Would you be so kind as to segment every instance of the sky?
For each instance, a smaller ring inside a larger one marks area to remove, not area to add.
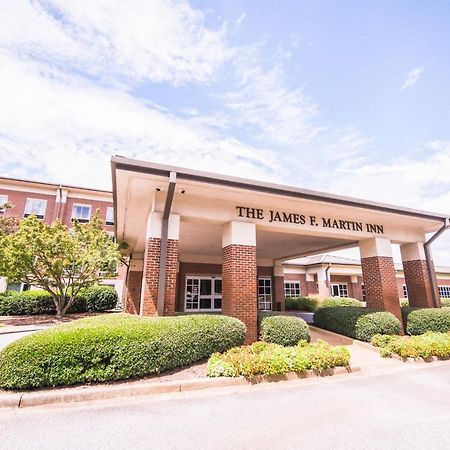
[[[450,7],[450,1],[319,0],[268,0],[190,1],[134,0],[120,1],[102,0],[0,0],[0,175],[111,189],[110,164],[112,154],[285,184],[450,214]],[[450,265],[450,231],[433,246],[435,263]]]

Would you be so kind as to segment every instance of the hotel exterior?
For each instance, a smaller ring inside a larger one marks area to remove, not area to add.
[[[191,313],[215,311],[241,319],[247,326],[247,342],[257,339],[257,310],[283,310],[285,296],[297,295],[350,296],[365,300],[369,307],[389,311],[401,318],[399,298],[408,295],[410,305],[421,307],[440,306],[439,295],[447,297],[450,287],[449,271],[443,268],[438,283],[428,247],[449,225],[449,217],[443,215],[301,189],[138,161],[117,156],[112,158],[112,170],[115,232],[117,239],[128,243],[129,265],[125,283],[124,304],[127,312],[145,315],[172,315],[178,312]],[[311,258],[315,255],[358,246],[362,262],[327,256]],[[402,264],[396,267],[392,255],[391,244],[400,244]],[[426,236],[433,233],[428,242]]]

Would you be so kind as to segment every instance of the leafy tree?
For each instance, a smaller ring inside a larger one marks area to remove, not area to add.
[[[102,228],[102,221],[97,212],[89,223],[81,224],[75,221],[71,231],[57,219],[51,226],[39,220],[33,215],[21,220],[16,231],[0,235],[0,275],[5,276],[12,281],[21,282],[37,286],[50,293],[55,304],[58,317],[63,317],[74,301],[79,291],[83,288],[93,285],[106,275],[104,271],[111,270],[121,258],[119,247]]]
[[[17,217],[5,215],[5,211],[14,207],[9,203],[5,203],[0,205],[0,238],[7,235],[13,233],[17,229],[19,221]]]

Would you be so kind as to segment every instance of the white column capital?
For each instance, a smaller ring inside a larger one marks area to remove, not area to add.
[[[281,266],[275,265],[273,268],[273,275],[276,277],[284,277],[284,268]]]
[[[151,212],[148,218],[147,225],[146,238],[161,238],[162,234],[162,224],[163,212]],[[180,220],[180,216],[177,214],[170,214],[168,222],[168,239],[179,240]]]
[[[425,253],[424,246],[422,242],[415,242],[413,243],[409,243],[400,245],[400,249],[402,258],[402,261],[425,260],[426,258]]]
[[[256,225],[248,222],[230,221],[224,225],[223,229],[222,242],[222,248],[232,244],[237,245],[241,245],[256,246]]]
[[[359,241],[359,245],[360,253],[361,258],[376,257],[374,256],[383,257],[392,257],[391,243],[389,239],[375,237],[377,238],[372,238],[366,239]]]

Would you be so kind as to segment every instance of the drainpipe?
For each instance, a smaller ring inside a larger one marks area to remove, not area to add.
[[[56,217],[57,219],[60,218],[61,213],[62,195],[62,185],[60,185],[58,189],[59,193],[57,217]]]
[[[428,274],[432,290],[433,303],[434,307],[439,308],[441,307],[441,303],[440,298],[438,294],[438,288],[436,282],[436,278],[434,275],[434,265],[432,259],[430,245],[442,234],[450,227],[450,221],[447,217],[442,227],[429,239],[424,243],[424,248],[426,260]]]
[[[331,287],[331,281],[329,271],[331,267],[331,265],[329,262],[328,265],[326,269],[325,270],[325,275],[327,286],[329,291],[329,295],[330,297],[332,296]]]
[[[172,205],[176,183],[176,172],[170,172],[168,190],[162,220],[161,243],[160,262],[159,271],[158,286],[157,309],[158,315],[163,315],[164,309],[164,302],[166,282],[166,267],[168,243],[168,237],[169,217]]]

